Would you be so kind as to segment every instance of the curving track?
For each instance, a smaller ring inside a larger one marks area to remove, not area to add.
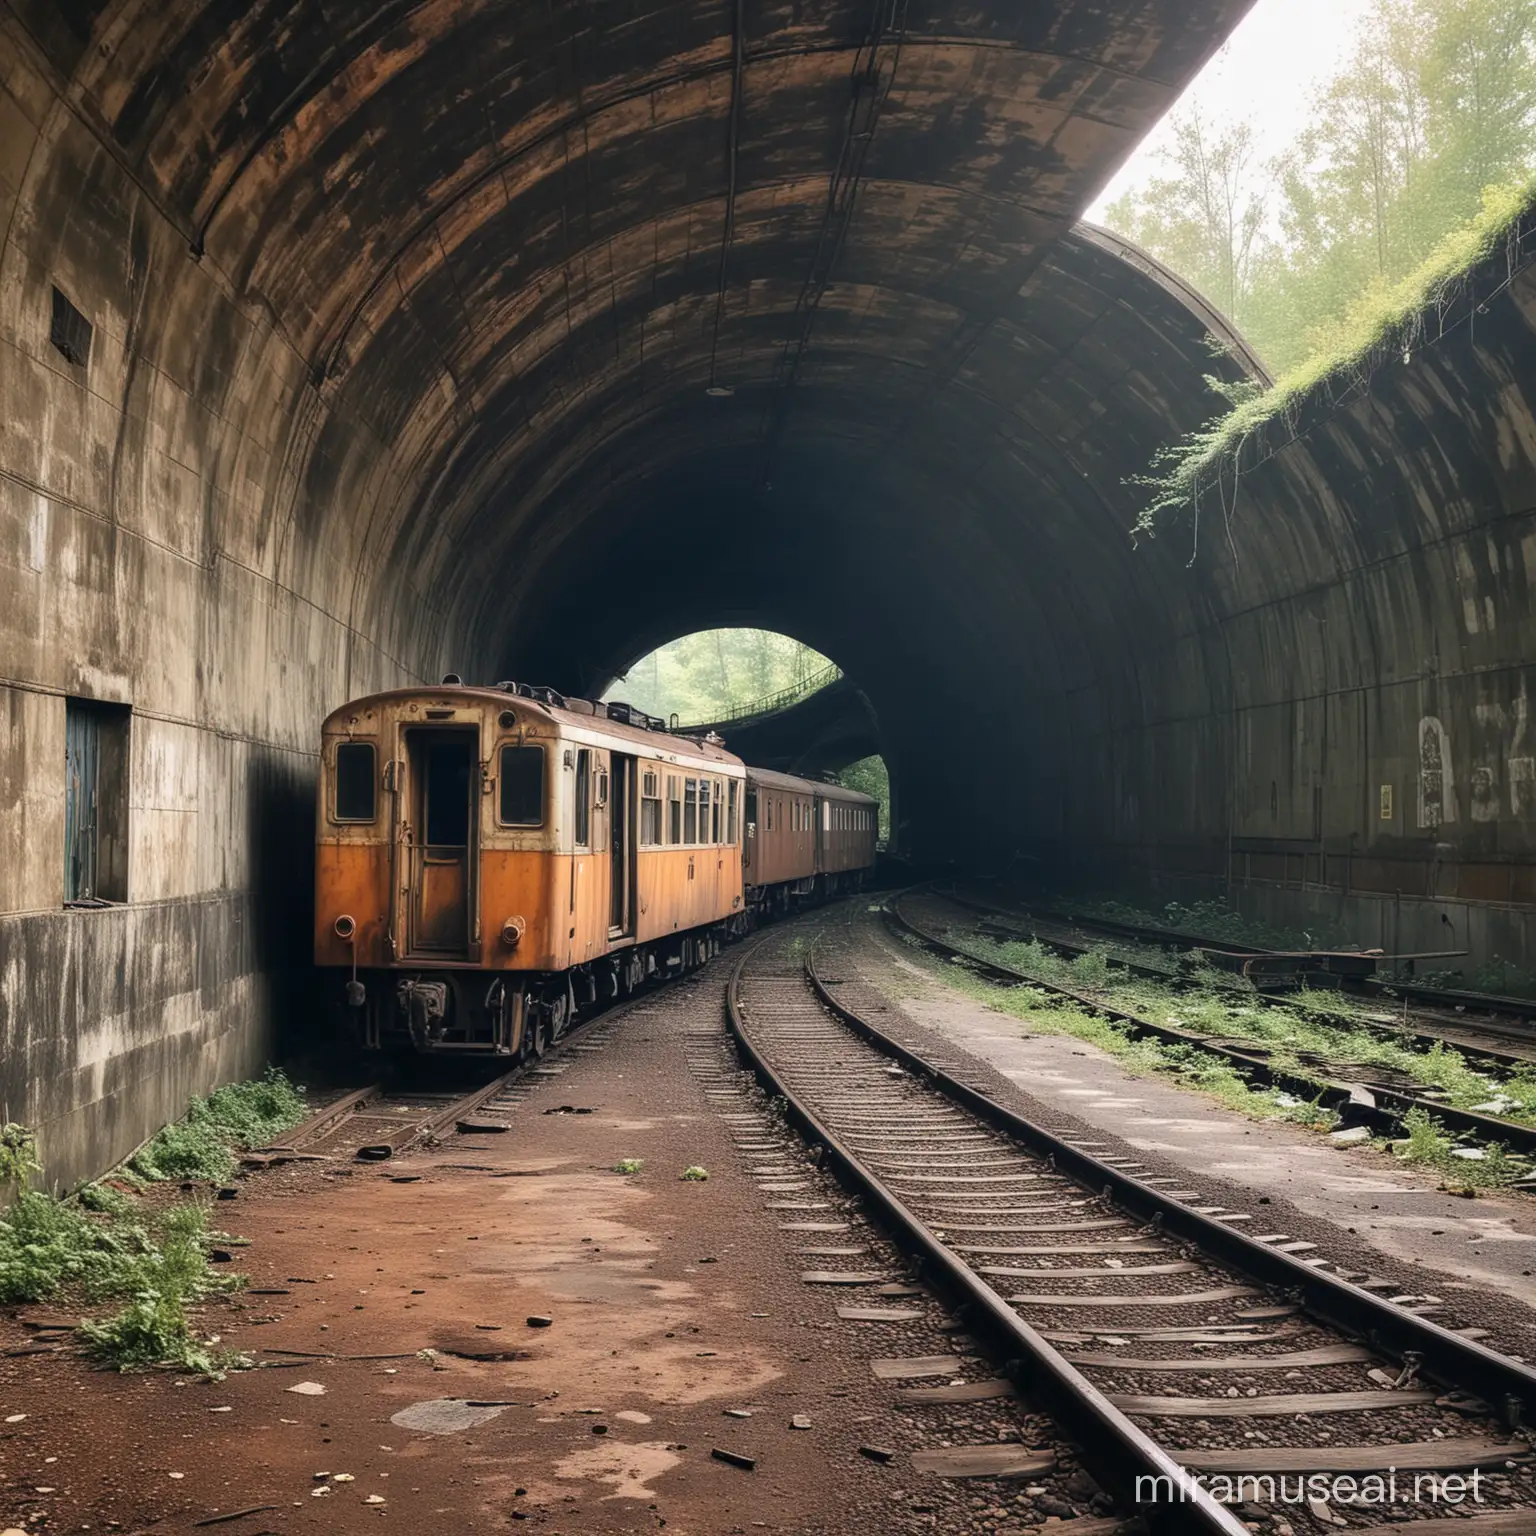
[[[1236,1228],[1243,1216],[1183,1203],[1126,1159],[1096,1157],[1091,1143],[1051,1135],[964,1082],[961,1068],[926,1059],[836,1000],[839,983],[774,935],[739,958],[728,986],[728,1020],[741,1052],[799,1130],[864,1197],[888,1231],[1004,1366],[999,1379],[950,1387],[977,1400],[1019,1392],[1055,1418],[1124,1515],[1137,1514],[1154,1533],[1241,1532],[1247,1527],[1184,1475],[1210,1478],[1397,1475],[1403,1487],[1417,1476],[1478,1475],[1487,1498],[1475,1522],[1420,1520],[1424,1505],[1350,1511],[1302,1505],[1280,1511],[1295,1527],[1516,1533],[1536,1529],[1536,1489],[1517,1427],[1536,1413],[1536,1371],[1372,1292],[1368,1275],[1348,1277]],[[1028,1475],[1041,1469],[1029,1446],[991,1443],[947,1448],[926,1468],[942,1475]],[[1138,1497],[1137,1478],[1171,1478],[1187,1499]],[[839,1278],[854,1287],[886,1278],[851,1271]]]

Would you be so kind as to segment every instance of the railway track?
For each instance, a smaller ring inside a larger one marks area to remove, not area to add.
[[[1436,1099],[1378,1081],[1356,1082],[1334,1080],[1321,1071],[1309,1075],[1277,1064],[1252,1049],[1230,1044],[1206,1034],[1164,1023],[1057,982],[1045,980],[963,946],[910,915],[903,907],[904,893],[885,903],[887,923],[935,952],[963,962],[984,976],[1010,986],[1027,985],[1067,998],[1104,1017],[1128,1026],[1133,1033],[1171,1044],[1192,1047],[1221,1058],[1253,1080],[1315,1102],[1338,1113],[1344,1125],[1363,1125],[1381,1134],[1399,1134],[1404,1117],[1415,1108],[1431,1115],[1453,1133],[1504,1146],[1525,1156],[1536,1159],[1536,1127],[1496,1115],[1447,1105]],[[1064,952],[1081,953],[1088,947],[1041,935],[1041,942]],[[1148,972],[1167,979],[1167,973],[1146,968]]]
[[[1096,920],[1056,916],[1047,917],[998,906],[949,891],[930,890],[927,894],[995,922],[978,922],[978,934],[1003,941],[1035,941],[1069,958],[1100,951],[1111,964],[1178,989],[1192,984],[1177,959],[1160,952],[1152,959],[1143,940],[1123,938],[1123,925],[1099,925]],[[1536,1070],[1536,1036],[1527,1025],[1491,1016],[1471,1022],[1463,1014],[1420,1009],[1408,1013],[1405,999],[1402,1012],[1387,1018],[1388,999],[1381,999],[1382,1017],[1350,1016],[1349,1025],[1391,1039],[1408,1039],[1428,1050],[1439,1044],[1453,1046],[1464,1058],[1504,1071]],[[1284,1012],[1295,1007],[1296,993],[1241,992],[1245,1003]],[[1194,941],[1180,939],[1185,948]]]
[[[1249,1530],[1211,1491],[1252,1499],[1279,1486],[1282,1500],[1268,1515],[1299,1529],[1363,1528],[1510,1536],[1536,1529],[1536,1487],[1520,1427],[1536,1410],[1536,1371],[1381,1295],[1370,1275],[1337,1273],[1280,1234],[1242,1232],[1243,1214],[1188,1203],[1130,1159],[1098,1155],[1094,1143],[1050,1134],[965,1082],[962,1068],[926,1058],[838,1000],[840,981],[770,937],[739,958],[726,988],[729,1029],[758,1080],[915,1266],[1001,1366],[996,1377],[904,1392],[905,1404],[977,1402],[1014,1396],[1053,1417],[1124,1518],[1139,1517],[1156,1536]],[[1024,1442],[949,1445],[915,1467],[948,1476],[1032,1476],[1046,1471],[1041,1452]],[[1433,1504],[1409,1504],[1403,1493],[1475,1477],[1484,1501],[1477,1519],[1419,1519]],[[1366,1506],[1369,1526],[1339,1491],[1373,1477],[1399,1494],[1392,1507]],[[872,1287],[892,1277],[858,1272],[849,1258],[840,1272],[803,1278]],[[881,1362],[891,1379],[932,1375],[932,1361]],[[1289,1500],[1287,1487],[1320,1476],[1329,1497]],[[1120,1527],[1081,1522],[1081,1532]]]
[[[1429,1039],[1445,1037],[1446,1032],[1466,1038],[1457,1047],[1496,1059],[1502,1050],[1509,1063],[1536,1064],[1536,1001],[1434,986],[1413,980],[1366,977],[1348,981],[1348,991],[1370,995],[1386,1006],[1413,1002],[1419,1006],[1408,1019],[1433,1026],[1433,1030],[1421,1032]],[[1178,931],[1056,911],[1028,915],[962,896],[955,892],[950,898],[963,905],[1034,925],[1039,920],[1059,932],[1097,935],[1101,941],[1122,941],[1148,950],[1182,952],[1197,948],[1234,949],[1232,944]],[[1133,957],[1120,956],[1129,966]],[[1283,1004],[1282,997],[1268,1000]],[[1161,967],[1148,966],[1149,973]]]
[[[610,1026],[651,994],[644,992],[576,1024],[543,1054],[462,1092],[371,1082],[344,1095],[283,1135],[248,1155],[249,1163],[269,1163],[287,1158],[385,1161],[418,1144],[433,1142],[456,1130],[497,1132],[506,1128],[499,1116],[512,1107],[516,1088],[532,1076],[551,1075],[562,1069],[554,1064],[568,1051],[598,1048],[598,1026]]]

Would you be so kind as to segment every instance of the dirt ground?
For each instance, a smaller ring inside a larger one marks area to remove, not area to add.
[[[614,1025],[609,1043],[567,1052],[562,1073],[533,1079],[503,1134],[463,1136],[388,1164],[297,1164],[251,1173],[216,1218],[250,1245],[232,1250],[250,1288],[205,1306],[203,1326],[260,1363],[215,1384],[164,1373],[115,1375],[68,1352],[0,1359],[0,1522],[33,1534],[93,1531],[292,1533],[538,1530],[543,1533],[931,1530],[1021,1531],[1030,1510],[1022,1488],[924,1492],[900,1463],[874,1462],[859,1446],[909,1444],[914,1437],[870,1372],[869,1357],[963,1348],[931,1298],[917,1327],[840,1321],[835,1304],[850,1297],[800,1282],[819,1261],[794,1253],[819,1237],[782,1226],[807,1219],[845,1221],[876,1262],[899,1277],[900,1266],[831,1183],[806,1163],[807,1192],[764,1191],[763,1154],[740,1151],[747,1100],[709,1073],[729,1070],[721,1021],[723,965],[661,993]],[[33,1306],[0,1321],[0,1347],[26,1344],[24,1320],[51,1311]],[[755,1459],[752,1471],[714,1457],[716,1448]],[[691,1164],[710,1170],[706,1183],[679,1178]],[[613,1171],[628,1158],[643,1159],[638,1175]],[[825,1207],[808,1212],[775,1208],[785,1202]]]

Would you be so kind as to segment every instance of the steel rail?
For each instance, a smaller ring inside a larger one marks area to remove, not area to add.
[[[1207,1216],[1080,1149],[951,1075],[840,1003],[807,960],[807,975],[820,1001],[853,1032],[990,1125],[1051,1160],[1055,1168],[1091,1188],[1124,1211],[1194,1245],[1215,1260],[1281,1292],[1320,1321],[1400,1359],[1416,1356],[1422,1373],[1473,1394],[1497,1410],[1511,1429],[1536,1420],[1536,1370],[1381,1298],[1371,1292],[1245,1235],[1216,1217]]]
[[[277,1153],[297,1151],[305,1143],[321,1136],[355,1111],[381,1095],[383,1091],[382,1084],[373,1083],[344,1095],[299,1124],[261,1147],[250,1149],[253,1154]]]
[[[734,1041],[761,1084],[785,1105],[789,1119],[809,1142],[822,1148],[845,1183],[857,1189],[879,1211],[896,1243],[917,1259],[922,1275],[943,1290],[968,1327],[988,1338],[1012,1377],[1071,1437],[1096,1481],[1127,1507],[1134,1507],[1138,1479],[1158,1479],[1185,1495],[1178,1501],[1138,1509],[1153,1536],[1245,1536],[1246,1527],[1202,1488],[1188,1480],[1176,1460],[1130,1420],[1031,1327],[967,1265],[940,1243],[895,1194],[795,1095],[752,1041],[741,1010],[740,987],[745,966],[759,946],[755,945],[736,960],[726,988],[726,1017]]]
[[[1169,1043],[1200,1049],[1222,1058],[1260,1082],[1321,1103],[1338,1112],[1346,1123],[1365,1125],[1387,1134],[1397,1131],[1407,1113],[1417,1108],[1439,1120],[1446,1128],[1493,1143],[1501,1143],[1536,1158],[1536,1127],[1470,1110],[1461,1109],[1385,1087],[1360,1085],[1373,1101],[1363,1102],[1351,1085],[1278,1067],[1272,1062],[1188,1030],[1161,1023],[1051,981],[1044,980],[959,947],[921,927],[901,913],[898,898],[885,903],[886,919],[928,946],[1014,985],[1029,985],[1064,996],[1102,1016]]]
[[[1459,989],[1441,988],[1421,982],[1390,980],[1372,976],[1355,983],[1365,991],[1379,993],[1387,991],[1428,1004],[1458,1004],[1493,1014],[1504,1013],[1528,1023],[1536,1022],[1536,1000]],[[1059,911],[1046,911],[1040,916],[1066,922],[1088,925],[1130,940],[1162,947],[1202,948],[1260,954],[1276,953],[1263,947],[1210,939],[1183,931]]]
[[[1028,935],[1047,947],[1073,955],[1092,952],[1093,945],[1042,933],[1031,925],[1038,921],[1086,931],[1100,930],[1110,942],[1127,938],[1134,943],[1152,943],[1150,939],[1138,939],[1118,932],[1114,926],[1093,918],[1068,916],[1048,911],[1034,914],[1009,910],[935,887],[928,888],[935,897],[983,915],[1006,920],[998,926],[1025,924]],[[1403,1023],[1389,1024],[1368,1019],[1353,1019],[1352,1024],[1388,1038],[1408,1035],[1429,1045],[1449,1045],[1468,1058],[1491,1061],[1510,1071],[1534,1065],[1536,1057],[1459,1039],[1423,1026],[1432,1019],[1419,1018],[1420,1028]],[[1179,988],[1191,985],[1178,969],[1137,959],[1120,951],[1106,955],[1110,963]],[[1260,1006],[1284,1010],[1296,1006],[1293,992],[1271,993],[1257,990],[1243,997]],[[1509,1030],[1474,1021],[1454,1023],[1454,1028],[1475,1032],[1490,1030],[1494,1035],[1518,1042],[1519,1037]],[[1010,927],[1009,931],[1023,938],[1026,930]],[[1196,947],[1214,949],[1215,945],[1203,944]],[[1347,995],[1355,995],[1351,990],[1339,989]]]

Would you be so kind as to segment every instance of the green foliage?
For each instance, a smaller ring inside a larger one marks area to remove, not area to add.
[[[216,1276],[209,1266],[207,1256],[209,1241],[206,1206],[182,1205],[165,1212],[156,1223],[156,1240],[124,1276],[120,1293],[129,1295],[128,1305],[107,1321],[85,1321],[79,1330],[92,1354],[124,1371],[163,1362],[199,1374],[216,1375],[234,1359],[219,1356],[193,1335],[186,1307],[212,1290],[229,1289],[241,1283],[238,1276]]]
[[[127,1216],[134,1208],[133,1200],[122,1191],[111,1186],[93,1183],[84,1186],[76,1192],[75,1198],[84,1209],[93,1213],[121,1216]]]
[[[616,680],[604,693],[604,699],[621,699],[666,720],[675,712],[683,725],[721,720],[734,711],[801,684],[832,665],[825,656],[789,637],[758,629],[730,628],[697,632],[664,645],[632,665],[625,677]]]
[[[1426,1050],[1415,1038],[1370,1027],[1388,1019],[1369,1004],[1332,991],[1299,990],[1281,1006],[1261,1004],[1250,988],[1231,985],[1232,978],[1215,972],[1212,985],[1167,983],[1112,967],[1104,950],[1093,950],[1068,962],[1035,941],[999,942],[978,934],[966,937],[969,949],[1039,980],[1069,986],[1156,1023],[1223,1040],[1250,1041],[1267,1052],[1274,1063],[1304,1076],[1330,1071],[1330,1064],[1369,1065],[1400,1075],[1428,1091],[1439,1091],[1449,1106],[1479,1110],[1536,1125],[1536,1072],[1499,1075],[1472,1067],[1458,1051],[1438,1040]],[[1310,1118],[1293,1099],[1283,1105],[1291,1119],[1316,1124],[1331,1112],[1320,1110]]]
[[[1110,207],[1105,219],[1188,279],[1228,316],[1278,377],[1275,387],[1236,405],[1157,459],[1145,481],[1153,496],[1139,526],[1148,529],[1159,511],[1193,503],[1231,477],[1247,439],[1326,381],[1352,374],[1415,344],[1421,312],[1441,304],[1460,276],[1495,249],[1531,194],[1536,164],[1536,0],[1377,0],[1362,21],[1353,52],[1314,98],[1307,128],[1282,155],[1264,164],[1255,157],[1248,122],[1210,123],[1191,110],[1176,120],[1164,174]]]
[[[621,1174],[628,1175],[638,1174],[643,1165],[643,1159],[632,1158],[622,1160],[614,1166],[614,1171]]]
[[[236,1165],[231,1149],[257,1146],[303,1120],[307,1111],[303,1093],[275,1068],[269,1068],[263,1078],[219,1088],[205,1098],[192,1098],[185,1118],[163,1128],[129,1163],[132,1170],[148,1180],[187,1179],[223,1180],[229,1177]]]
[[[874,755],[857,761],[844,769],[839,775],[839,781],[843,786],[868,795],[879,802],[879,818],[878,839],[883,844],[889,843],[891,833],[890,820],[891,797],[888,770],[882,756]]]
[[[36,1158],[36,1136],[27,1126],[7,1121],[0,1129],[0,1185],[22,1185],[32,1173],[41,1170]]]
[[[90,1186],[98,1195],[111,1194],[110,1211],[100,1215],[35,1190],[24,1192],[0,1218],[0,1304],[38,1302],[66,1293],[87,1304],[126,1301],[126,1308],[105,1322],[83,1321],[80,1331],[94,1354],[123,1368],[163,1362],[202,1372],[214,1372],[217,1362],[193,1336],[185,1309],[203,1295],[239,1285],[240,1276],[215,1273],[208,1264],[207,1207],[197,1204],[176,1206],[158,1214],[142,1213],[120,1193]]]
[[[708,1171],[700,1166],[694,1165],[685,1169],[680,1176],[681,1181],[696,1182],[703,1182],[708,1180],[709,1176]]]
[[[1408,1112],[1403,1121],[1405,1137],[1393,1144],[1393,1151],[1400,1160],[1429,1167],[1438,1172],[1446,1185],[1466,1189],[1493,1188],[1506,1186],[1528,1175],[1531,1167],[1526,1160],[1513,1154],[1502,1143],[1481,1148],[1481,1157],[1469,1158],[1458,1155],[1456,1143],[1445,1131],[1442,1123],[1427,1112],[1417,1108]]]

